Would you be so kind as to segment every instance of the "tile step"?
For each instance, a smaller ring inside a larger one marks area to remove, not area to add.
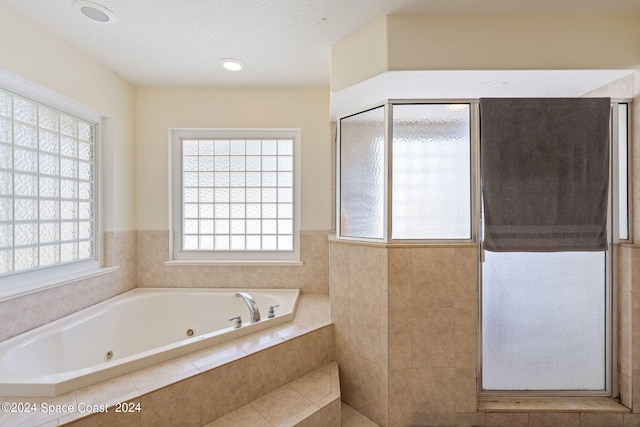
[[[230,427],[234,426],[249,427],[328,427],[332,426],[339,427],[341,422],[341,402],[338,365],[335,361],[324,365],[292,381],[205,425],[205,427]]]

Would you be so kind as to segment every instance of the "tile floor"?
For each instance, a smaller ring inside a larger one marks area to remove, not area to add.
[[[380,427],[369,419],[348,405],[342,402],[341,411],[341,423],[342,427]]]

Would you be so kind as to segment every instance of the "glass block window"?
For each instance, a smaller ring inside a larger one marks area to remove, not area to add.
[[[226,131],[223,138],[212,130],[206,138],[206,132],[196,138],[186,135],[176,138],[175,144],[180,153],[179,194],[175,194],[181,200],[178,214],[180,221],[176,228],[180,232],[178,258],[204,257],[231,259],[255,256],[242,254],[264,254],[268,253],[295,254],[297,250],[296,185],[295,180],[297,135],[285,132],[280,135],[265,131],[262,137],[256,137],[256,132],[247,132],[252,136],[238,137],[239,133]]]
[[[5,90],[0,90],[0,276],[4,276],[96,258],[95,239],[96,231],[95,214],[95,174],[94,161],[96,124]]]

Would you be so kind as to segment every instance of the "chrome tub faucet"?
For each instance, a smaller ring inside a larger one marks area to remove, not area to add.
[[[235,297],[239,297],[244,300],[248,307],[250,316],[250,322],[253,323],[259,322],[261,319],[259,309],[257,304],[251,295],[247,293],[243,292],[237,292]]]

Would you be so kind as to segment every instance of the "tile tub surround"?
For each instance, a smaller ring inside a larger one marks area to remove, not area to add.
[[[236,289],[189,288],[137,288],[128,292],[8,340],[0,343],[0,395],[52,397],[94,384],[252,333],[291,321],[294,317],[299,294],[298,289],[252,289],[249,296]],[[265,315],[257,321],[249,314],[259,307]],[[245,296],[246,302],[235,295]],[[238,318],[245,317],[245,322]]]
[[[166,265],[169,255],[169,230],[138,230],[137,235],[137,287],[212,287],[221,288],[228,287],[293,288],[300,289],[304,293],[328,294],[328,230],[319,231],[301,230],[300,238],[302,266],[257,266],[207,265],[190,266]]]
[[[0,330],[0,341],[30,330],[130,290],[136,286],[136,231],[125,231],[121,232],[104,232],[104,266],[119,266],[118,270],[110,273],[72,282],[56,287],[32,293],[0,302],[0,322],[3,326]]]
[[[333,360],[333,327],[331,323],[329,302],[326,295],[302,294],[299,301],[296,316],[293,321],[187,355],[83,389],[52,398],[30,398],[0,397],[0,402],[31,402],[39,409],[34,413],[0,413],[0,423],[3,427],[29,425],[54,425],[75,422],[80,426],[113,425],[151,426],[162,425],[200,426],[212,421],[293,380]],[[80,403],[88,405],[107,405],[110,412],[81,418],[87,414],[73,413],[42,413],[41,404],[48,408],[52,405],[71,405],[76,409]],[[141,412],[115,413],[114,405],[122,402],[140,403]]]

